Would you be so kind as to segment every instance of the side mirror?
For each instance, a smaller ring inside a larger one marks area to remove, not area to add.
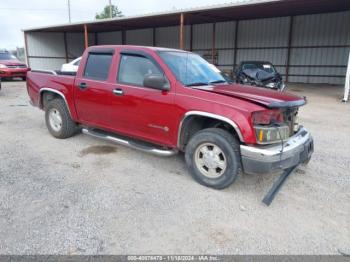
[[[170,90],[170,86],[167,80],[163,75],[155,74],[149,74],[144,77],[143,86],[155,89],[166,91]]]

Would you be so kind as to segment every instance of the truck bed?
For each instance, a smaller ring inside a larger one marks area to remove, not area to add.
[[[74,84],[75,78],[75,73],[73,74],[69,72],[54,71],[48,70],[34,70],[27,73],[27,88],[29,96],[33,105],[36,106],[41,107],[40,94],[40,90],[43,90],[43,88],[47,88],[55,90],[61,93],[66,97],[70,97],[71,92]]]

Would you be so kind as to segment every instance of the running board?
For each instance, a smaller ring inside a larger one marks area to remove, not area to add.
[[[95,129],[91,129],[83,128],[82,133],[89,135],[93,137],[98,138],[115,143],[135,149],[148,153],[159,156],[168,157],[168,156],[172,156],[178,153],[178,151],[174,149],[166,149],[159,147],[156,146],[146,142],[143,142],[128,138],[105,132],[105,131]]]

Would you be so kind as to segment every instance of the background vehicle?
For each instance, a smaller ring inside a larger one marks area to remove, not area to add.
[[[228,83],[217,70],[199,55],[180,50],[152,47],[126,46],[103,46],[89,47],[84,53],[76,76],[64,72],[46,71],[33,71],[28,73],[27,89],[32,104],[44,110],[47,128],[55,138],[70,138],[82,128],[83,133],[162,156],[169,156],[181,151],[185,152],[185,159],[191,174],[195,180],[204,185],[219,189],[225,188],[234,182],[240,169],[247,173],[265,173],[278,169],[286,169],[309,160],[313,150],[313,141],[310,133],[297,122],[298,107],[305,105],[305,100],[295,95],[257,88]]]
[[[285,88],[282,77],[277,71],[273,64],[269,62],[259,61],[242,61],[236,71],[236,82],[242,84],[268,88],[283,91]]]
[[[29,70],[30,70],[27,66],[27,65],[19,61],[17,58],[7,51],[0,51],[0,78],[10,78],[19,77],[23,79],[24,80],[26,80],[26,75]]]
[[[66,72],[77,72],[78,70],[79,65],[81,60],[81,57],[78,58],[74,60],[69,63],[63,64],[61,68],[61,71]]]

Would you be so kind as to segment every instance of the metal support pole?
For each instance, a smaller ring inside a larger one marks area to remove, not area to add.
[[[87,26],[88,25],[84,24],[84,37],[85,49],[88,48],[88,35]]]
[[[25,50],[25,58],[27,66],[30,67],[29,55],[28,51],[28,47],[27,34],[28,33],[24,32],[24,36]]]
[[[155,46],[156,46],[156,29],[154,26],[152,29],[152,45]]]
[[[182,49],[183,51],[184,47],[184,15],[185,14],[181,13],[180,18],[180,42],[179,46],[180,44],[180,49]]]
[[[234,71],[237,63],[237,52],[238,46],[237,48],[238,42],[238,32],[239,26],[239,22],[237,19],[235,26],[235,32],[234,47],[234,56],[233,67],[234,67],[233,69]]]
[[[193,24],[191,24],[190,27],[190,51],[194,50],[193,49]]]
[[[63,34],[64,38],[64,42],[65,54],[65,58],[67,64],[69,62],[68,53],[67,37],[67,33],[65,32]]]
[[[212,53],[211,51],[212,55],[211,53],[212,59],[212,64],[216,65],[214,64],[216,64],[215,57],[216,39],[216,23],[213,23],[213,27],[212,31],[213,29],[212,36]]]
[[[122,30],[122,45],[126,45],[126,31],[124,30]]]
[[[99,33],[95,32],[94,37],[95,38],[94,41],[95,39],[94,44],[97,45],[98,45],[99,41],[98,40],[98,34]]]
[[[286,82],[290,81],[289,80],[289,71],[290,65],[291,49],[293,33],[294,21],[294,16],[291,16],[290,19],[289,33],[288,40],[287,54],[286,67],[285,71],[286,73]]]
[[[112,18],[112,5],[111,0],[109,0],[109,8],[110,18]]]
[[[71,15],[70,4],[70,0],[67,0],[68,9],[68,13],[69,23],[71,23]]]
[[[345,87],[343,102],[347,102],[349,97],[350,85],[350,53],[349,51],[349,56],[347,70],[346,74]]]

